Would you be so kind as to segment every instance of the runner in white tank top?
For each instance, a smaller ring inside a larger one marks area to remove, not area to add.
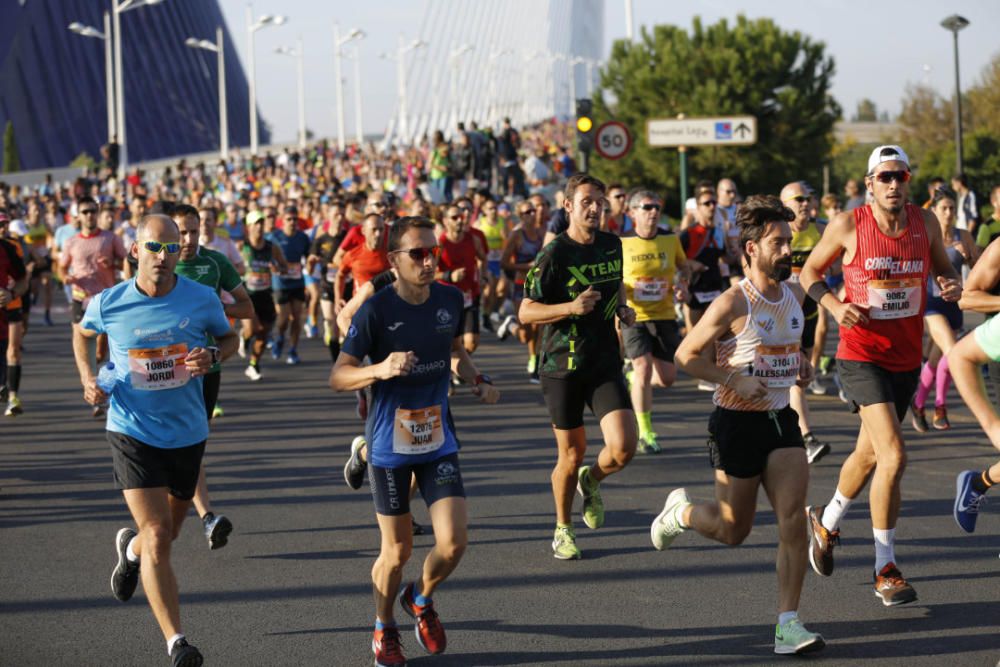
[[[809,474],[807,459],[797,414],[788,404],[792,385],[806,386],[812,380],[812,367],[800,348],[804,320],[801,304],[805,294],[798,285],[785,283],[791,272],[792,213],[776,196],[750,196],[737,212],[741,247],[747,262],[747,277],[714,300],[678,348],[674,358],[678,366],[693,377],[720,385],[713,398],[716,406],[709,421],[709,453],[715,472],[716,500],[694,505],[683,488],[673,490],[650,529],[653,545],[661,551],[686,529],[693,529],[706,537],[730,545],[740,545],[752,528],[759,486],[764,485],[778,521],[778,615],[774,643],[775,654],[798,654],[820,650],[825,644],[823,637],[806,629],[798,619],[798,604],[807,565],[808,537],[804,506]],[[717,356],[713,363],[706,354],[713,346]]]

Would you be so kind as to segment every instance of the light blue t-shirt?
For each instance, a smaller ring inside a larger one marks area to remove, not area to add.
[[[125,434],[151,446],[169,449],[193,445],[207,439],[209,430],[205,410],[201,377],[191,379],[183,361],[190,349],[205,346],[206,335],[223,336],[231,329],[215,290],[178,275],[176,285],[170,293],[161,297],[149,297],[139,291],[133,279],[105,290],[92,299],[81,322],[81,327],[108,335],[111,361],[115,364],[117,382],[112,392],[106,430]]]

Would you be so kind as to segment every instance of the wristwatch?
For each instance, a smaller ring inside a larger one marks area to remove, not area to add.
[[[221,352],[219,347],[215,346],[207,346],[206,348],[211,355],[211,360],[213,365],[218,364],[221,360]]]
[[[477,386],[483,383],[493,385],[492,379],[488,375],[482,374],[477,374],[474,379],[473,384]]]

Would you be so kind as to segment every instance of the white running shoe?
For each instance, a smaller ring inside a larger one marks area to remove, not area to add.
[[[262,376],[256,366],[251,364],[246,367],[245,374],[251,381],[258,381],[262,379]]]

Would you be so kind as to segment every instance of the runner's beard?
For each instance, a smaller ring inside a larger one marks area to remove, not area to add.
[[[782,282],[788,279],[791,274],[791,263],[790,262],[777,262],[773,263],[767,272],[769,278],[778,282]]]

